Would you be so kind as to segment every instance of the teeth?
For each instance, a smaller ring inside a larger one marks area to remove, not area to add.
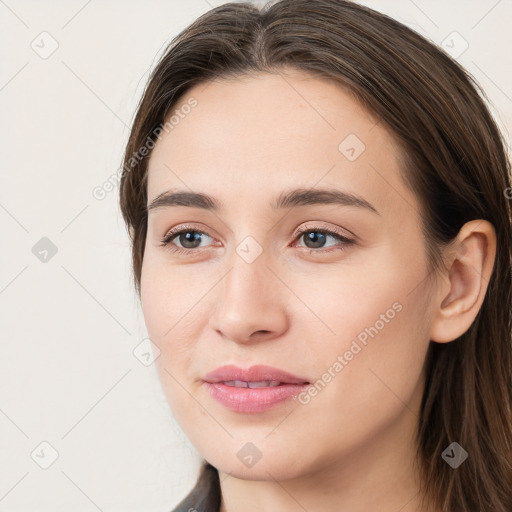
[[[224,385],[228,386],[237,387],[260,388],[265,387],[275,387],[279,385],[281,381],[267,381],[249,382],[237,380],[232,381],[224,381]]]
[[[247,383],[249,388],[272,387],[276,387],[281,383],[278,381],[261,381],[259,382],[249,382]]]
[[[236,387],[247,387],[247,383],[243,381],[239,381],[233,380],[235,381],[225,381],[223,384],[227,386]]]

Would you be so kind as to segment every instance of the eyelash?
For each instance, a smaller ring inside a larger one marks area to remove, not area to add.
[[[315,253],[322,253],[320,254],[330,253],[337,250],[341,251],[346,250],[346,247],[355,243],[355,241],[346,237],[340,233],[330,229],[313,227],[308,227],[296,233],[294,240],[299,240],[305,233],[314,232],[332,236],[336,238],[345,245],[342,247],[332,247],[328,249],[313,249],[305,247],[301,248],[310,254]],[[164,237],[161,241],[160,246],[164,246],[168,250],[173,253],[189,256],[194,252],[198,252],[204,249],[187,249],[179,247],[171,243],[173,239],[183,233],[192,232],[206,235],[212,237],[205,232],[196,229],[192,226],[188,226],[184,225],[178,230],[172,230],[166,233]]]

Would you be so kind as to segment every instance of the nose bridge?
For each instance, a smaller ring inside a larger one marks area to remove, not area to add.
[[[260,298],[264,291],[269,292],[269,287],[274,276],[267,266],[271,264],[269,248],[265,246],[265,234],[259,231],[253,236],[250,234],[243,237],[233,248],[229,264],[231,271],[226,275],[224,292],[227,298],[231,296],[236,299],[237,297],[249,303],[252,298],[250,294],[257,293],[256,299]],[[243,223],[247,230],[250,230],[250,222]]]
[[[257,257],[254,261],[247,260],[238,253],[233,255],[231,263],[230,270],[225,279],[222,297],[220,299],[224,304],[224,306],[239,306],[235,309],[241,310],[246,308],[251,309],[256,306],[261,305],[269,294],[270,286],[270,281],[275,278],[268,268],[268,259],[262,254]]]
[[[263,331],[269,336],[285,328],[286,318],[284,305],[280,301],[280,295],[278,291],[278,281],[268,266],[269,261],[264,252],[260,254],[251,262],[250,251],[244,252],[248,247],[242,242],[234,253],[230,263],[230,269],[222,281],[217,297],[217,303],[212,320],[213,328],[229,338],[239,342],[244,342],[254,338],[253,333],[259,332],[261,336]]]

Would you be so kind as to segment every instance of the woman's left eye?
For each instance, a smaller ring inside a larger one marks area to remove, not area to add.
[[[339,243],[329,247],[331,248],[321,251],[322,253],[331,252],[335,250],[344,250],[349,245],[354,243],[354,240],[348,238],[340,233],[326,229],[308,229],[301,231],[297,234],[296,239],[300,239],[303,238],[306,243],[306,248],[309,253],[321,252],[314,249],[319,249],[319,244],[323,246],[323,244],[329,237],[339,241]]]
[[[330,252],[334,250],[343,250],[349,245],[356,242],[333,230],[325,229],[309,228],[297,232],[294,240],[299,240],[305,236],[304,240],[307,244],[299,247],[305,248],[310,253],[323,253]],[[203,249],[199,246],[203,236],[212,238],[206,233],[193,228],[184,226],[179,230],[172,230],[165,235],[161,242],[160,246],[165,246],[172,252],[183,254],[191,255],[194,249]],[[339,241],[331,248],[320,251],[317,249],[323,249],[323,246],[329,237]],[[182,246],[177,245],[174,241],[176,239]]]

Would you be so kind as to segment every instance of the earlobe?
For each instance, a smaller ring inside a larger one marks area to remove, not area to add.
[[[468,222],[462,227],[453,243],[446,249],[445,260],[447,264],[443,272],[444,282],[439,284],[433,323],[431,328],[430,339],[435,342],[444,343],[452,341],[464,334],[470,327],[477,315],[483,303],[494,265],[496,250],[496,235],[493,225],[487,221],[479,219]]]

